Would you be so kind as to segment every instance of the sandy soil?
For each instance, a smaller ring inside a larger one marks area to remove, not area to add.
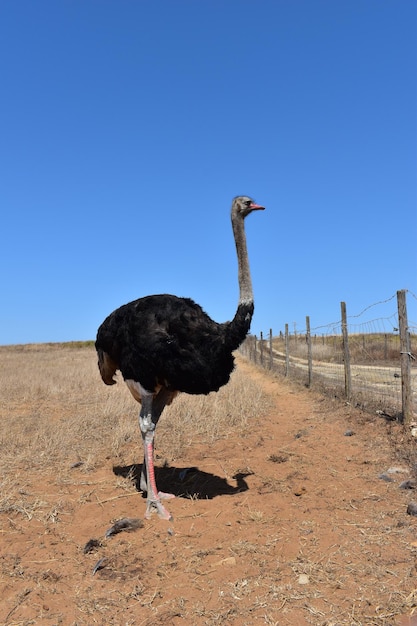
[[[261,384],[273,400],[273,410],[242,437],[218,441],[215,445],[189,448],[186,463],[157,471],[159,487],[173,490],[179,496],[167,504],[175,519],[168,523],[155,517],[136,530],[105,538],[105,531],[120,517],[143,518],[145,502],[125,477],[133,467],[114,468],[110,457],[106,466],[87,475],[74,466],[71,482],[58,484],[52,472],[38,485],[29,476],[21,489],[32,490],[52,504],[47,521],[18,515],[0,516],[0,624],[15,625],[202,625],[372,625],[417,624],[412,615],[417,606],[416,556],[417,552],[417,518],[407,514],[407,505],[417,494],[398,486],[409,477],[407,465],[394,453],[401,436],[401,427],[329,400],[265,374],[240,358],[238,366]],[[96,538],[98,546],[84,554],[85,543]],[[132,446],[132,464],[140,458],[139,435],[137,450]],[[92,574],[100,559],[102,567]],[[121,491],[120,480],[128,484]]]

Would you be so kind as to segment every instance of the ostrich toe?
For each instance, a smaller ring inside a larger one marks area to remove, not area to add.
[[[168,521],[172,521],[173,519],[172,515],[169,512],[163,505],[159,497],[157,500],[147,499],[147,505],[145,515],[145,519],[150,519],[153,513],[156,512],[159,517],[160,518]],[[166,495],[171,495],[170,493]]]

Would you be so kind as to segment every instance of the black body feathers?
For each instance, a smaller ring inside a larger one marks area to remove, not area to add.
[[[118,368],[124,379],[137,380],[147,391],[153,391],[160,385],[174,391],[180,391],[192,394],[206,394],[217,390],[228,382],[234,366],[233,352],[244,340],[249,330],[254,308],[253,302],[239,305],[234,319],[230,322],[220,324],[213,321],[198,304],[190,299],[164,294],[144,297],[122,306],[109,315],[98,330],[96,346],[99,357],[99,365],[103,381],[107,384],[113,384],[113,375]]]

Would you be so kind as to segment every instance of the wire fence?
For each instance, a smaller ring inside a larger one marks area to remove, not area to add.
[[[310,329],[308,316],[306,319],[306,329],[290,333],[287,323],[284,332],[274,335],[271,328],[267,336],[261,333],[260,338],[250,334],[241,348],[242,354],[259,365],[279,375],[294,379],[309,387],[313,387],[327,394],[342,398],[365,410],[376,411],[388,418],[410,421],[417,418],[417,324],[408,322],[405,306],[405,319],[402,314],[399,299],[401,295],[416,298],[411,292],[400,291],[387,300],[367,307],[359,315],[343,317],[343,302],[340,321]],[[365,313],[369,316],[370,309],[392,302],[393,310],[388,316],[362,321]]]

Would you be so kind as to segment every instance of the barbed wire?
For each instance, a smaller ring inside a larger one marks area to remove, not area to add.
[[[396,332],[398,322],[396,313],[394,313],[390,316],[386,317],[382,317],[369,320],[360,324],[348,324],[350,330],[352,326],[362,327],[360,326],[368,326],[380,324],[381,326],[385,321],[391,328],[391,332]],[[310,334],[313,334],[320,330],[325,329],[329,329],[330,332],[321,334],[336,334],[340,333],[342,322],[340,319],[338,322],[336,322],[311,328],[310,329]],[[307,334],[307,329],[301,329],[296,332],[302,335]],[[355,332],[360,332],[359,330]]]
[[[378,324],[383,325],[384,321],[390,328],[390,332],[396,332],[398,329],[398,312],[396,311],[387,316],[375,318],[359,324],[353,324],[350,320],[359,318],[369,310],[377,306],[386,304],[397,298],[397,292],[387,299],[381,300],[365,307],[360,313],[347,316],[348,327],[351,329],[352,325],[357,326],[374,325]],[[342,319],[310,328],[310,334],[339,334],[341,331]],[[408,325],[408,329],[411,334],[417,334],[417,323],[409,320]],[[307,335],[307,328],[303,328],[288,334],[292,334]],[[417,297],[412,291],[405,289],[404,291],[417,301]],[[322,332],[324,328],[326,332]]]
[[[374,307],[388,303],[397,298],[397,292],[387,299],[378,301],[364,308],[360,313],[347,316],[347,321],[361,317],[366,312]],[[394,333],[397,326],[397,312],[393,312],[390,316],[377,318],[362,323],[365,324],[374,324],[385,321],[391,326]],[[332,329],[333,333],[338,332],[342,323],[341,318],[337,321],[314,327],[310,329],[310,334],[324,329]],[[417,296],[412,292],[408,290],[404,290],[410,295],[417,300]],[[414,328],[417,324],[413,323],[409,323],[409,329]],[[298,331],[301,334],[307,334],[306,328]],[[392,318],[396,321],[393,323]]]
[[[360,317],[368,310],[376,306],[383,304],[385,304],[391,301],[398,296],[395,294],[389,298],[388,299],[377,302],[368,306],[359,313],[360,314],[355,315],[351,315],[347,316],[348,320],[350,318],[356,318]]]

